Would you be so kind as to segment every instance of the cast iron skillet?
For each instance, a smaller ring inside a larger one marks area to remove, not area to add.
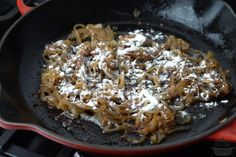
[[[42,69],[42,51],[45,45],[67,35],[71,30],[74,24],[79,23],[100,23],[118,26],[119,30],[124,30],[135,28],[147,28],[151,27],[183,38],[190,42],[193,47],[205,51],[212,50],[223,67],[230,70],[231,80],[233,86],[236,90],[235,56],[236,44],[236,21],[235,16],[231,9],[223,1],[167,0],[169,1],[161,0],[128,0],[124,1],[110,0],[72,0],[68,1],[64,0],[53,0],[45,3],[34,9],[28,14],[18,20],[7,32],[1,41],[0,50],[0,79],[2,88],[1,92],[0,111],[0,126],[5,128],[22,129],[32,130],[50,139],[71,147],[85,151],[106,154],[135,154],[166,151],[198,141],[218,130],[235,118],[235,102],[234,93],[227,97],[230,103],[224,104],[220,104],[215,108],[209,111],[196,105],[189,110],[194,115],[198,117],[199,113],[207,114],[207,117],[201,120],[198,118],[190,125],[191,130],[172,135],[158,145],[150,145],[147,143],[143,145],[131,145],[124,141],[120,140],[120,133],[102,134],[101,130],[94,124],[76,119],[76,125],[71,125],[69,131],[54,119],[61,112],[55,110],[49,109],[47,105],[43,105],[35,94],[39,90],[41,67]],[[228,132],[220,132],[211,138],[222,138],[236,140],[234,135],[228,133],[226,137],[221,137],[221,135]],[[140,11],[140,15],[136,17],[132,14],[135,9]],[[23,8],[22,12],[29,10],[28,6]],[[22,2],[18,0],[18,5],[22,6]],[[218,122],[226,117],[222,123]],[[67,120],[58,118],[62,121]]]

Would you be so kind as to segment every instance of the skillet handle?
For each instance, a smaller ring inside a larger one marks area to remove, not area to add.
[[[232,142],[236,143],[236,120],[235,120],[232,122],[224,128],[213,134],[207,137],[207,140],[216,141],[223,141],[221,140],[225,141]]]
[[[34,8],[27,6],[24,2],[24,0],[17,0],[16,2],[19,10],[22,16],[23,16]]]

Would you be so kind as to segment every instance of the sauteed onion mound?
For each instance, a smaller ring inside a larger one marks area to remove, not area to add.
[[[209,103],[226,95],[231,92],[231,86],[228,77],[228,72],[220,67],[219,63],[214,57],[212,52],[205,53],[191,48],[189,43],[172,35],[166,35],[151,29],[147,30],[138,29],[128,32],[114,32],[110,26],[103,26],[100,24],[92,24],[84,25],[75,25],[72,32],[67,39],[58,41],[46,46],[43,55],[45,63],[41,77],[40,96],[41,100],[56,108],[70,113],[75,118],[81,118],[88,121],[92,121],[100,127],[104,133],[108,133],[116,131],[123,131],[123,139],[130,141],[132,143],[141,143],[147,140],[154,144],[159,142],[169,134],[176,131],[184,129],[184,125],[191,122],[191,116],[185,110],[196,103]],[[134,138],[133,134],[139,135]]]

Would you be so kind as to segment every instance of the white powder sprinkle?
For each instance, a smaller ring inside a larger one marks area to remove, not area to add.
[[[184,117],[191,115],[186,111],[179,111],[179,112],[183,118]]]
[[[96,47],[91,52],[92,55],[88,57],[81,57],[81,53],[86,49],[86,44],[83,43],[76,47],[72,46],[66,56],[67,62],[63,63],[59,54],[54,54],[48,57],[59,63],[60,67],[54,64],[48,66],[48,69],[55,69],[60,76],[65,78],[61,80],[58,85],[58,90],[61,95],[66,96],[67,99],[74,104],[84,103],[83,97],[92,97],[87,101],[86,105],[91,107],[94,110],[98,109],[97,99],[101,98],[109,102],[108,106],[115,109],[120,100],[122,102],[128,100],[131,110],[138,112],[145,112],[152,111],[158,108],[166,107],[165,97],[168,93],[169,83],[173,76],[180,78],[183,80],[193,80],[198,82],[198,84],[188,86],[184,88],[184,94],[189,94],[200,100],[209,101],[209,91],[201,90],[200,86],[204,84],[205,88],[213,91],[216,89],[216,85],[211,81],[222,80],[217,71],[212,70],[201,74],[195,72],[196,68],[206,68],[207,64],[204,60],[196,65],[187,58],[181,55],[179,55],[177,51],[167,50],[161,50],[164,46],[158,42],[166,37],[161,33],[155,34],[153,30],[147,33],[140,29],[130,32],[129,31],[129,36],[120,34],[118,43],[119,47],[114,51],[108,48],[105,43],[101,42],[96,43]],[[119,88],[119,77],[122,71],[113,71],[108,68],[108,64],[112,61],[106,61],[114,54],[118,56],[116,63],[118,63],[123,60],[118,66],[123,67],[122,74],[125,80],[125,88]],[[65,52],[68,47],[63,40],[56,41],[58,42],[53,43],[54,47],[46,46],[51,50]],[[140,61],[137,59],[126,59],[127,56],[135,55],[135,53],[141,53],[151,58],[146,61],[141,63],[142,68],[139,67]],[[84,114],[80,114],[81,118],[101,126],[98,118]],[[79,89],[77,89],[68,78],[71,78],[72,74],[76,81],[82,81],[84,85]],[[209,102],[200,105],[210,109],[218,105],[216,102]],[[179,111],[182,116],[187,116],[190,114],[186,111]],[[162,86],[155,85],[154,79],[159,81]],[[197,116],[201,119],[207,115],[201,114]],[[222,100],[221,103],[227,103],[229,100]],[[145,119],[145,115],[141,114],[141,119]],[[97,71],[103,73],[98,75]],[[90,69],[87,67],[94,67]],[[133,116],[138,114],[136,112]],[[147,43],[151,40],[151,43]],[[146,77],[148,73],[149,77]],[[96,65],[95,67],[91,65]],[[108,77],[110,75],[113,77]]]
[[[94,116],[90,116],[86,114],[80,114],[80,118],[84,120],[92,122],[100,127],[101,127],[101,123],[100,123],[99,119]]]
[[[52,69],[53,67],[53,65],[49,65],[49,67],[47,68]]]
[[[64,81],[63,81],[59,84],[58,89],[59,87],[59,93],[63,95],[76,94],[77,94],[78,90],[79,89],[75,89],[74,85],[71,84],[71,83]]]
[[[61,70],[60,69],[60,67],[58,66],[54,69],[57,71]]]
[[[88,103],[86,104],[91,107],[93,107],[91,108],[95,110],[96,108],[97,110],[96,101],[95,99],[90,99]]]
[[[64,72],[60,72],[59,74],[62,78],[65,74]]]
[[[144,89],[140,91],[139,97],[140,97],[142,101],[141,103],[146,102],[148,102],[145,106],[140,109],[143,111],[150,111],[158,107],[159,108],[163,106],[164,105],[160,103],[157,99],[157,97],[153,96],[151,92],[152,91],[149,91],[145,89]]]
[[[64,40],[58,40],[58,41],[53,44],[53,45],[60,46],[64,44],[63,41]]]
[[[228,103],[228,100],[221,100],[221,103]]]
[[[217,106],[219,104],[216,102],[208,102],[203,104],[208,108],[209,109],[210,109]]]
[[[200,62],[200,66],[201,68],[205,68],[206,67],[206,63],[204,59],[203,61]]]
[[[77,74],[76,72],[76,76],[84,81],[86,81],[86,73],[85,66],[82,64],[78,72]]]

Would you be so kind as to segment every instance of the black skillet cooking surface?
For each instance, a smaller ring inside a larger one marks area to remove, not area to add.
[[[230,70],[231,80],[233,87],[236,88],[235,60],[236,40],[236,20],[234,15],[228,7],[221,1],[171,0],[167,1],[161,0],[157,1],[153,0],[146,1],[142,0],[137,1],[131,0],[122,1],[90,0],[72,0],[68,3],[64,0],[52,0],[40,6],[27,15],[16,22],[4,37],[1,44],[0,61],[0,76],[2,87],[2,97],[0,105],[0,118],[6,121],[19,123],[36,124],[49,131],[51,135],[71,141],[71,143],[105,145],[112,149],[113,145],[121,149],[128,149],[133,146],[140,149],[150,147],[148,143],[141,147],[130,144],[124,141],[120,140],[121,133],[103,134],[100,128],[94,124],[76,119],[71,126],[69,120],[60,115],[60,111],[53,109],[49,109],[46,105],[42,105],[37,95],[40,83],[40,75],[43,63],[42,58],[42,52],[45,45],[64,37],[70,32],[74,24],[79,23],[100,23],[118,27],[122,31],[126,31],[133,28],[151,28],[162,31],[168,34],[173,34],[186,40],[195,48],[204,51],[210,50],[214,52],[216,57],[224,68]],[[207,115],[205,119],[196,118],[190,126],[190,131],[178,133],[170,136],[159,145],[150,146],[156,150],[170,147],[171,146],[192,142],[208,135],[233,119],[236,115],[233,111],[235,107],[234,93],[226,99],[230,99],[228,104],[220,104],[213,109],[207,110],[196,105],[190,109],[190,112],[198,118],[199,113],[203,113]],[[141,12],[137,18],[132,14],[135,9]],[[229,117],[223,124],[219,124],[219,121],[226,117]]]

